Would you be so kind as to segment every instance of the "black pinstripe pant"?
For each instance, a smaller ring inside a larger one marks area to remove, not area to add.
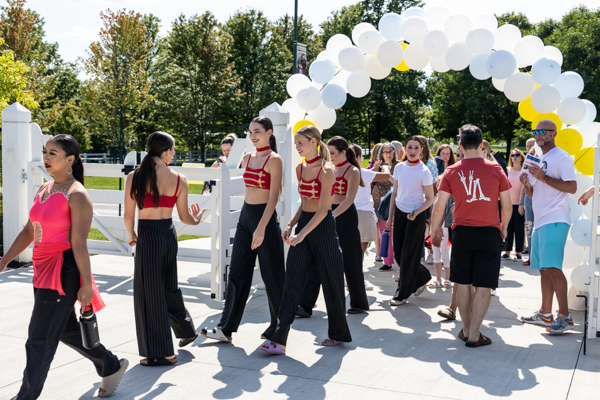
[[[362,253],[360,234],[358,227],[358,216],[356,208],[353,203],[344,213],[335,218],[336,226],[336,230],[343,256],[344,266],[344,271],[350,297],[350,307],[368,311],[369,307],[365,287],[361,253]],[[312,274],[307,277],[307,282],[299,303],[308,314],[312,314],[312,309],[315,305],[319,294],[321,281],[318,274]],[[335,210],[339,205],[333,205],[331,208]]]
[[[420,287],[427,283],[432,278],[429,270],[420,263],[426,226],[426,213],[422,212],[412,221],[407,219],[408,214],[403,212],[396,207],[395,209],[393,233],[393,248],[396,261],[400,267],[400,277],[397,289],[393,297],[394,299],[403,300],[408,298]]]
[[[307,235],[302,242],[295,246],[290,247],[287,258],[284,293],[278,317],[278,325],[273,340],[282,345],[286,345],[289,331],[295,317],[297,308],[308,274],[318,274],[322,282],[328,317],[329,328],[328,333],[330,339],[347,342],[352,340],[346,319],[345,310],[345,301],[343,279],[343,260],[336,230],[335,221],[330,210],[327,215],[314,230]],[[302,211],[295,233],[299,233],[315,214]]]
[[[185,307],[181,291],[178,287],[177,278],[177,253],[178,249],[176,232],[171,219],[155,220],[140,219],[138,223],[138,235],[135,258],[134,283],[134,305],[138,346],[140,355],[149,358],[160,358],[174,355],[174,349],[170,329],[172,328],[177,338],[190,338],[196,335],[192,319]]]
[[[235,234],[224,309],[219,325],[226,336],[231,336],[231,332],[236,332],[239,326],[249,294],[257,255],[259,260],[261,275],[265,285],[271,318],[271,323],[263,335],[272,340],[277,324],[277,316],[283,294],[284,277],[285,271],[283,243],[276,212],[273,213],[265,229],[263,244],[253,251],[251,248],[254,231],[263,215],[266,204],[253,205],[244,203]]]
[[[30,323],[26,345],[26,352],[27,360],[21,388],[16,398],[22,400],[37,399],[40,395],[57,348],[60,341],[90,360],[94,363],[97,373],[102,377],[108,376],[116,372],[120,367],[119,360],[101,344],[93,349],[87,349],[83,347],[80,329],[74,309],[80,287],[80,276],[72,250],[63,251],[64,261],[61,272],[61,283],[65,296],[61,296],[56,290],[34,288],[35,301]]]

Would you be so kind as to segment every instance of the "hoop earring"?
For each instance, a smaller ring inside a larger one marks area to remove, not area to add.
[[[73,173],[72,168],[69,164],[66,169],[66,173],[70,175]]]

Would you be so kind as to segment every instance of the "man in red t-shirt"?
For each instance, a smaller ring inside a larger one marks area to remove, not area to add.
[[[458,305],[463,325],[458,337],[464,341],[468,347],[475,347],[491,344],[491,339],[480,333],[480,328],[489,307],[492,289],[497,288],[498,284],[502,245],[507,235],[507,229],[512,213],[512,204],[509,192],[511,186],[500,165],[481,158],[482,134],[480,129],[472,125],[466,125],[460,128],[460,146],[464,153],[464,157],[461,162],[449,167],[444,173],[439,189],[432,216],[431,240],[434,246],[439,247],[441,243],[445,206],[451,194],[453,196],[455,207],[453,215],[453,245],[451,259],[451,279],[456,286]],[[498,217],[498,198],[500,199],[502,211],[502,222]],[[476,288],[472,297],[472,286]]]

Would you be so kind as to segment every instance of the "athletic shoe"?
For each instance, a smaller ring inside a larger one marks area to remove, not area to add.
[[[433,264],[434,260],[433,262],[433,255],[431,254],[429,254],[426,259],[425,262],[427,264]]]
[[[413,295],[417,297],[421,295],[424,291],[427,285],[427,283],[417,289],[413,294]]]
[[[374,288],[374,286],[370,283],[368,281],[364,281],[365,287],[365,291],[372,291]]]
[[[491,296],[496,296],[496,289],[491,289]]]
[[[381,271],[387,271],[392,269],[392,266],[390,265],[384,265],[378,269]]]
[[[501,260],[503,261],[507,261],[511,259],[510,256],[511,255],[503,254],[502,253]]]
[[[568,330],[574,329],[574,324],[571,315],[558,314],[556,319],[546,330],[547,332],[554,333],[560,333],[564,332]]]
[[[520,255],[516,255],[514,261],[518,261],[516,262],[522,261],[522,256]]]
[[[524,266],[530,266],[530,259],[529,259],[525,261],[523,263]]]
[[[554,323],[554,319],[552,315],[548,316],[544,316],[538,309],[531,317],[521,317],[521,321],[527,323],[535,325],[546,326],[550,326]]]

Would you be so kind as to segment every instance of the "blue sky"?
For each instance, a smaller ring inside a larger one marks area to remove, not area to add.
[[[40,14],[45,19],[46,41],[59,42],[59,51],[65,61],[74,61],[79,57],[84,57],[89,44],[96,39],[101,26],[99,13],[109,8],[115,10],[124,8],[142,13],[153,13],[162,20],[161,34],[167,33],[172,21],[182,13],[188,16],[210,10],[220,21],[224,21],[236,10],[250,6],[263,10],[269,19],[276,19],[287,12],[293,15],[294,9],[294,0],[255,0],[251,1],[233,0],[210,1],[206,0],[39,0],[28,0],[26,5]],[[550,18],[559,19],[576,4],[583,4],[590,8],[600,8],[600,0],[584,0],[580,1],[558,0],[430,0],[425,2],[425,7],[443,6],[453,13],[462,13],[472,16],[484,13],[500,14],[512,11],[525,13],[531,21],[537,22]],[[350,0],[299,0],[299,14],[304,14],[305,18],[316,27],[330,15],[332,11],[357,2]],[[6,5],[6,0],[0,0],[0,5]]]

